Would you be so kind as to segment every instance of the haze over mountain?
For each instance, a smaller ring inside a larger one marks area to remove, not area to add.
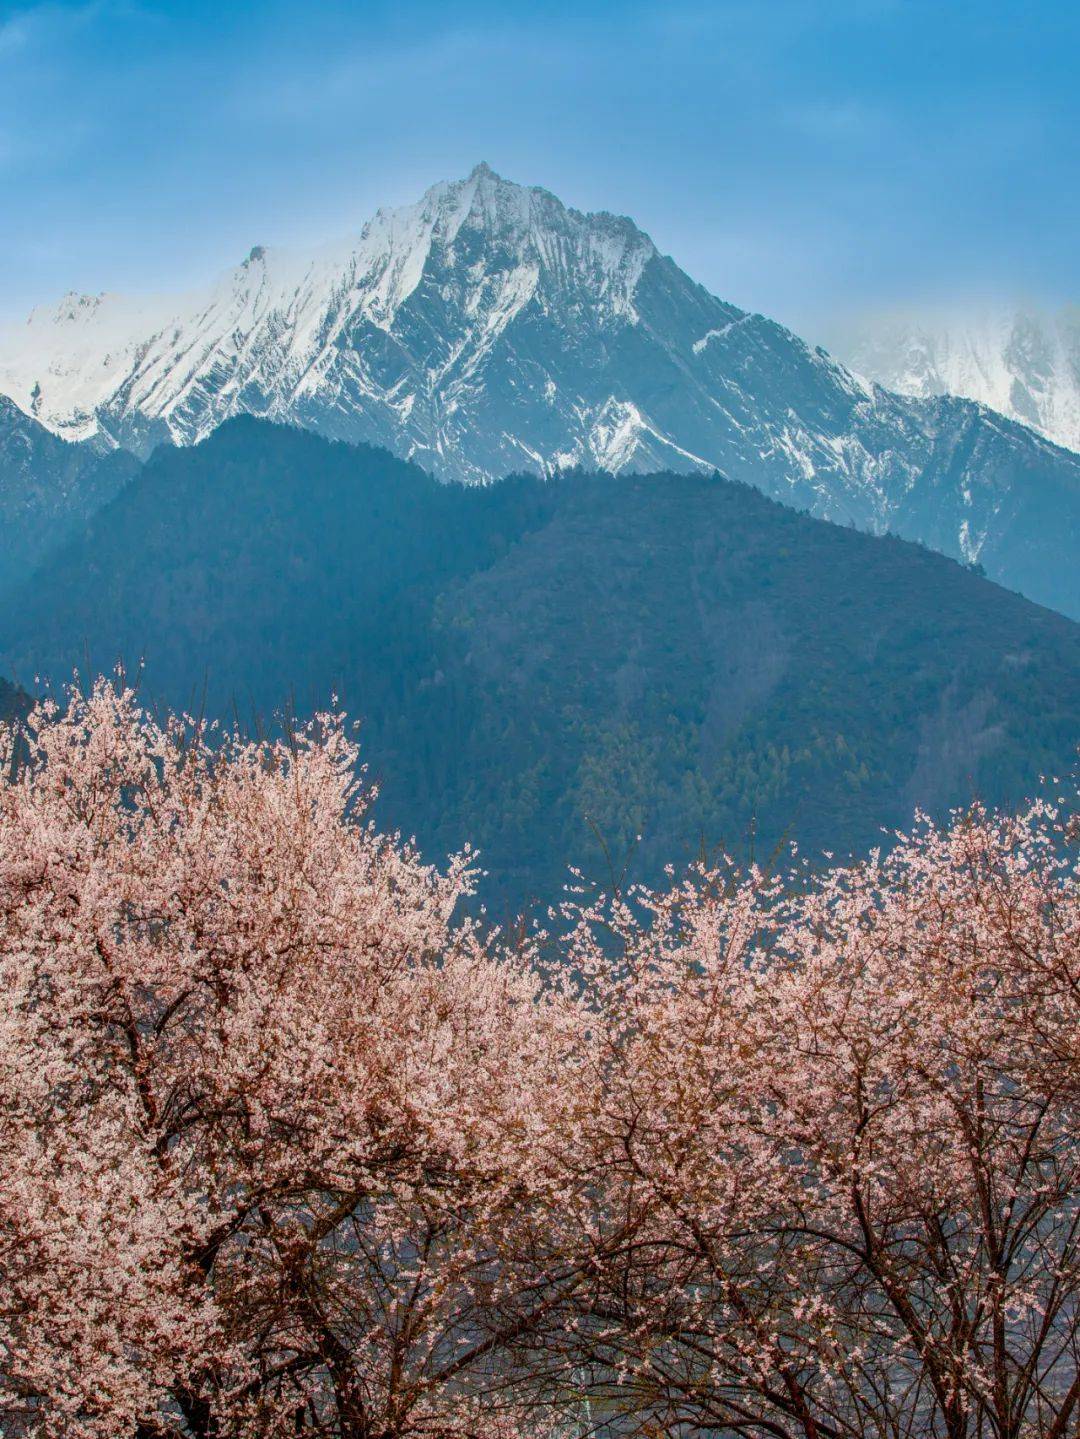
[[[863,380],[773,322],[717,299],[690,279],[627,218],[569,210],[545,190],[512,185],[481,164],[465,180],[433,186],[417,205],[378,213],[359,237],[306,256],[256,249],[207,293],[142,301],[69,295],[57,308],[38,310],[0,345],[0,390],[58,435],[125,446],[144,456],[161,438],[190,444],[232,415],[247,413],[295,422],[333,438],[377,442],[448,480],[489,480],[521,468],[549,474],[578,464],[623,473],[658,470],[722,472],[814,514],[876,531],[893,530],[985,568],[995,579],[1068,613],[1080,616],[1080,582],[1075,559],[1080,517],[1080,461],[1028,430],[961,399],[900,397]]]
[[[956,311],[915,310],[866,316],[837,329],[828,340],[856,371],[902,394],[924,397],[952,394],[975,400],[1031,427],[1059,445],[1080,451],[1080,308],[1073,306],[1054,311],[1003,305]]]
[[[937,812],[975,797],[1009,803],[1073,766],[1080,713],[1080,627],[921,547],[820,522],[767,499],[751,487],[704,475],[518,477],[487,487],[446,486],[388,454],[243,417],[226,423],[199,447],[161,450],[0,612],[0,673],[65,681],[75,666],[96,671],[145,656],[144,697],[256,722],[289,702],[306,712],[335,693],[361,724],[364,756],[383,785],[382,816],[414,833],[433,858],[468,841],[480,844],[496,895],[509,902],[555,892],[573,861],[601,881],[610,877],[598,834],[617,868],[628,854],[639,876],[723,842],[744,853],[752,831],[759,854],[787,835],[813,850],[858,850],[882,841],[881,825],[906,825],[917,803]]]

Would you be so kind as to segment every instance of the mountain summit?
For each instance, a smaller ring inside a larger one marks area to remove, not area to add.
[[[139,301],[70,295],[0,342],[0,390],[57,435],[148,452],[157,441],[197,442],[229,416],[246,413],[299,424],[333,438],[382,444],[446,480],[485,481],[522,469],[548,473],[578,465],[615,471],[721,471],[822,517],[920,539],[1055,607],[1080,615],[1080,582],[1074,565],[1080,500],[1080,461],[1018,425],[963,400],[901,397],[865,381],[775,323],[720,300],[693,281],[627,218],[570,209],[546,190],[512,184],[480,164],[463,180],[434,185],[415,206],[379,211],[356,238],[305,255],[256,246],[243,263],[202,294]]]
[[[639,324],[633,298],[644,269],[658,257],[654,244],[627,219],[574,212],[544,189],[511,184],[481,162],[464,180],[434,184],[416,205],[378,211],[357,238],[306,255],[256,245],[241,264],[206,293],[134,303],[118,296],[66,296],[54,310],[34,310],[22,335],[7,336],[0,353],[0,387],[38,420],[71,440],[99,437],[145,452],[160,438],[187,444],[203,438],[224,419],[243,411],[304,423],[339,438],[377,440],[418,459],[444,478],[485,479],[526,463],[592,462],[615,468],[633,457],[609,432],[614,412],[609,404],[591,439],[562,455],[497,430],[478,454],[472,411],[496,376],[491,365],[506,331],[528,311],[547,317],[553,331],[571,330],[584,348],[579,361],[602,368],[601,337]],[[502,384],[527,398],[543,360],[521,358],[517,375]],[[549,410],[566,408],[556,402],[545,372],[539,397]]]

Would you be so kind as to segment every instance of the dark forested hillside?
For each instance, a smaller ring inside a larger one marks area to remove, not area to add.
[[[91,443],[70,443],[57,437],[0,394],[0,589],[27,577],[48,552],[117,492],[139,468],[138,460],[124,451],[103,452]]]
[[[471,840],[482,848],[495,896],[518,900],[556,885],[570,861],[607,878],[599,834],[615,864],[632,852],[637,874],[720,843],[763,850],[788,833],[813,850],[862,849],[879,839],[881,824],[906,824],[916,803],[937,811],[975,796],[1006,802],[1034,789],[1040,773],[1069,769],[1080,730],[1080,627],[923,548],[815,521],[721,477],[572,475],[547,483],[528,477],[477,490],[443,485],[379,450],[329,443],[310,434],[240,418],[194,449],[161,452],[4,610],[0,670],[23,679],[145,660],[148,696],[262,722],[288,702],[304,712],[336,695],[360,720],[384,818],[414,832],[431,856]]]
[[[19,688],[0,678],[0,724],[19,718],[27,712],[30,704],[30,698]]]

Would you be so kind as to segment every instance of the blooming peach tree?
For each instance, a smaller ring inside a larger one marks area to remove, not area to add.
[[[158,724],[139,711],[132,693],[101,683],[62,712],[47,704],[30,717],[28,762],[14,772],[10,737],[0,766],[0,981],[6,1000],[0,1040],[0,1395],[5,1431],[86,1436],[473,1433],[512,1424],[505,1400],[490,1398],[504,1336],[519,1336],[546,1307],[544,1281],[516,1291],[506,1234],[545,1181],[526,1158],[539,1127],[556,1125],[566,1027],[555,1002],[541,996],[527,957],[501,952],[453,914],[471,879],[466,855],[441,875],[365,821],[355,750],[337,716],[274,744],[210,735],[186,720]]]
[[[1039,804],[1017,819],[971,812],[942,833],[925,824],[886,855],[797,884],[715,869],[656,893],[577,909],[568,957],[589,980],[604,1078],[587,1142],[594,1159],[596,1202],[632,1234],[599,1268],[591,1306],[567,1322],[578,1369],[625,1419],[665,1430],[689,1428],[758,1435],[987,1435],[1062,1439],[1080,1424],[1080,910],[1075,853],[1054,812]]]

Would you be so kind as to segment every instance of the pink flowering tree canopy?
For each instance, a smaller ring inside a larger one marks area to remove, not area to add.
[[[469,853],[440,870],[371,824],[356,748],[340,715],[325,715],[282,740],[254,742],[179,718],[154,721],[124,687],[99,682],[87,696],[40,708],[0,745],[0,1426],[5,1434],[92,1439],[300,1435],[368,1439],[605,1432],[888,1439],[1075,1439],[1080,1423],[1080,935],[1075,839],[1055,810],[1038,803],[1015,817],[972,811],[940,830],[926,823],[863,863],[772,876],[726,864],[674,877],[667,889],[569,900],[557,936],[510,936],[459,916],[474,875]]]

